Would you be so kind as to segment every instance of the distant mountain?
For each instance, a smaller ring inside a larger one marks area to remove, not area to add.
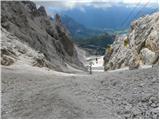
[[[74,9],[63,10],[59,11],[59,13],[62,14],[69,16],[79,23],[83,25],[88,28],[93,28],[99,30],[119,30],[129,28],[131,21],[132,21],[138,18],[147,14],[150,14],[156,11],[158,11],[158,7],[150,7],[138,6],[140,7],[134,6],[135,7],[128,6],[121,4],[123,5],[114,5],[110,7],[104,8],[99,8],[91,6],[87,6],[72,8]],[[53,12],[55,12],[54,9]]]
[[[63,24],[69,31],[72,37],[72,41],[74,41],[79,47],[83,48],[89,52],[91,54],[103,54],[105,53],[105,49],[108,44],[112,44],[114,42],[115,36],[115,35],[107,33],[108,32],[104,32],[107,30],[96,30],[87,28],[83,25],[79,23],[72,18],[66,15],[61,15],[61,19]],[[51,17],[52,21],[54,21],[54,18]]]
[[[104,32],[105,31],[99,30],[90,29],[81,24],[72,18],[66,15],[61,15],[62,24],[68,29],[74,41],[75,40],[79,39],[82,38],[80,39],[87,38],[93,36],[98,35]],[[51,17],[51,20],[54,21],[54,19],[55,18]]]
[[[68,29],[72,37],[72,41],[73,41],[80,47],[85,49],[91,54],[103,54],[105,53],[105,49],[108,44],[112,44],[114,41],[115,37],[116,36],[108,33],[105,33],[105,29],[104,31],[100,30],[95,30],[87,28],[83,25],[77,22],[72,18],[66,15],[61,15],[62,22],[64,26]],[[54,21],[54,18],[51,17],[51,20]]]

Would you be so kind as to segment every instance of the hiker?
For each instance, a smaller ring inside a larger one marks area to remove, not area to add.
[[[92,64],[94,63],[90,62],[89,65],[89,73],[92,74]]]
[[[98,63],[98,58],[96,58],[96,63]]]

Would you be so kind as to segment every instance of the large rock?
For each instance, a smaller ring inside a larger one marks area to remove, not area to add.
[[[141,50],[142,58],[144,62],[144,64],[153,64],[153,62],[156,56],[155,52],[153,52],[147,48],[145,48]]]
[[[47,15],[45,10],[42,6],[37,9],[35,4],[33,2],[29,1],[2,1],[1,4],[1,23],[3,28],[10,32],[18,38],[21,42],[26,44],[30,47],[34,49],[35,51],[39,51],[40,53],[44,54],[45,59],[50,62],[50,66],[52,69],[52,67],[61,71],[63,71],[63,67],[65,67],[66,63],[78,68],[83,68],[82,65],[77,56],[77,52],[75,48],[73,43],[71,42],[66,29],[65,29],[61,23],[60,15],[56,15],[56,21],[54,24]]]
[[[7,66],[11,65],[16,61],[11,57],[6,55],[2,55],[1,58],[1,64]]]
[[[104,66],[105,70],[117,69],[120,68],[124,67],[129,66],[130,69],[135,69],[139,68],[140,65],[148,64],[150,65],[158,63],[159,57],[159,13],[155,13],[151,15],[148,15],[137,20],[132,22],[130,32],[125,36],[121,36],[117,37],[116,41],[112,44],[113,52],[112,54],[107,61],[104,59]],[[128,45],[126,47],[125,42],[128,41]],[[107,51],[106,54],[104,58],[108,55],[107,54]]]

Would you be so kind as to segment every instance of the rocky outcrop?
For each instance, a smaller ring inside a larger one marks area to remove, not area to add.
[[[38,53],[40,52],[36,51],[35,50],[24,43],[22,43],[20,39],[14,35],[8,32],[3,28],[1,28],[1,34],[2,38],[1,43],[2,41],[1,52],[1,64],[7,66],[11,65],[18,62],[20,63],[27,64],[31,64],[32,66],[45,67],[51,68],[55,67],[57,67],[50,64],[50,63],[45,57],[43,53]]]
[[[124,47],[123,41],[124,43],[125,36],[121,36],[116,38],[114,43],[111,46],[111,47],[113,50],[113,52],[109,54],[107,49],[106,52],[104,59],[104,66],[105,70],[109,70],[110,69],[112,70],[127,66],[128,65],[130,61],[129,61],[131,58],[131,50],[127,48],[129,47]]]
[[[130,32],[128,36],[130,48],[135,51],[138,55],[137,57],[140,57],[141,62],[144,64],[153,64],[158,63],[158,59],[159,47],[159,13],[155,13],[155,14],[149,16],[149,15],[146,16],[137,20],[132,23]]]
[[[33,2],[29,1],[2,1],[1,4],[1,24],[3,28],[4,28],[13,35],[15,35],[18,39],[22,43],[26,44],[33,49],[44,55],[44,59],[48,61],[49,63],[50,68],[53,68],[60,71],[63,71],[63,68],[66,67],[66,63],[70,65],[78,68],[83,66],[81,62],[79,60],[77,56],[77,52],[75,48],[73,43],[71,41],[66,29],[65,29],[61,23],[60,15],[56,15],[56,20],[54,24],[47,15],[46,11],[45,10],[42,6],[37,9],[35,4]],[[45,63],[42,61],[40,61],[35,58],[36,59],[38,63]],[[34,64],[37,65],[37,63]]]
[[[129,66],[130,69],[136,69],[141,65],[147,64],[148,65],[158,64],[159,56],[159,13],[155,13],[151,15],[148,15],[137,20],[132,22],[130,30],[127,36],[121,36],[117,37],[115,41],[111,46],[113,50],[113,53],[106,60],[107,52],[107,50],[104,59],[105,65],[104,63],[105,70],[108,70],[121,68],[127,66]],[[127,40],[127,45],[126,43]]]
[[[13,58],[9,56],[5,55],[2,55],[1,58],[1,64],[7,66],[11,65],[15,62]]]

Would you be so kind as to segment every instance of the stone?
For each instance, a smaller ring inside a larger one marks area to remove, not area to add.
[[[1,65],[9,66],[13,64],[15,61],[12,57],[6,55],[2,55],[1,58]]]
[[[141,51],[143,62],[144,60],[144,64],[146,64],[151,65],[153,62],[155,58],[156,57],[155,52],[153,52],[147,48],[143,48]]]

